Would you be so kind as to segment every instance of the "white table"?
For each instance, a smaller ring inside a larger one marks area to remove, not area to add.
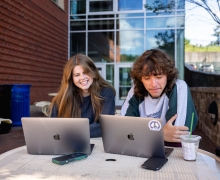
[[[197,161],[190,162],[182,160],[182,155],[181,148],[175,148],[168,161],[159,171],[154,171],[143,169],[142,170],[141,165],[146,159],[144,158],[104,153],[102,142],[100,138],[97,139],[91,139],[91,143],[95,144],[92,154],[86,159],[74,162],[64,165],[59,165],[52,163],[51,159],[56,156],[42,155],[29,155],[26,150],[26,146],[20,147],[0,155],[0,179],[9,180],[26,180],[45,179],[58,180],[81,179],[85,180],[124,179],[134,180],[138,179],[167,180],[194,180],[198,179],[205,180],[220,180],[220,159],[216,156],[205,151],[199,150]],[[117,160],[115,161],[104,161],[109,158]]]

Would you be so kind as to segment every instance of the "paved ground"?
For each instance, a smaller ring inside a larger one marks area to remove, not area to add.
[[[25,142],[22,127],[12,127],[12,128],[9,133],[5,134],[0,134],[0,154],[15,148],[26,145],[25,144]],[[200,142],[199,148],[215,154],[215,150],[216,148],[213,143],[209,140],[207,136],[197,128],[196,127],[195,134],[202,136],[202,140]],[[41,108],[35,106],[31,106],[31,117],[42,117],[45,115],[41,112]]]

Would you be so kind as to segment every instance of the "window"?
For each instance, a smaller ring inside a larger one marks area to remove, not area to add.
[[[58,4],[58,0],[50,0],[52,1],[56,4]]]
[[[88,23],[88,30],[103,30],[114,29],[114,20],[90,20]]]
[[[50,0],[57,5],[62,9],[64,10],[64,0]]]
[[[170,16],[168,17],[161,17],[147,18],[146,21],[146,27],[149,28],[166,28],[175,27],[175,18],[174,16],[170,17]]]
[[[175,1],[173,0],[147,0],[145,6],[146,10],[148,11],[159,12],[161,11],[170,12],[175,9]],[[182,6],[182,3],[179,4]],[[178,1],[182,1],[184,0],[180,0]]]
[[[142,18],[120,18],[122,19],[117,19],[116,22],[116,28],[119,29],[129,29],[127,30],[133,29],[131,30],[136,29],[143,29],[144,27],[144,19]]]
[[[146,49],[149,49],[158,48],[165,51],[166,52],[173,58],[175,57],[175,51],[174,53],[175,45],[175,33],[174,29],[165,29],[167,30],[161,29],[162,30],[158,29],[159,30],[147,30],[146,33]]]
[[[104,32],[89,32],[88,35],[88,56],[95,62],[114,62],[114,41],[114,32],[112,31],[106,31]]]
[[[143,8],[143,4],[142,0],[118,0],[118,9],[119,11],[128,10],[142,10]]]
[[[119,56],[118,62],[132,62],[139,56],[144,52],[144,31],[142,30],[121,30],[117,32],[116,33],[116,45],[117,47],[116,52]]]
[[[74,0],[70,2],[70,14],[86,14],[86,0]]]
[[[105,11],[103,12],[109,11],[113,11],[113,0],[105,0],[97,1],[99,0],[93,1],[91,0],[89,3],[89,12],[101,12]]]
[[[71,33],[70,36],[70,57],[78,53],[81,53],[86,54],[86,33],[82,33],[84,32],[80,33]]]

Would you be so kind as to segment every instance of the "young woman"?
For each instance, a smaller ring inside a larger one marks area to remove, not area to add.
[[[81,54],[77,54],[69,59],[64,68],[63,76],[60,88],[58,94],[53,98],[51,107],[50,112],[50,117],[59,117],[70,118],[68,117],[78,118],[80,117],[89,119],[90,127],[90,137],[100,137],[101,133],[99,121],[99,114],[104,114],[115,115],[115,89],[107,82],[100,75],[98,70],[92,60],[88,56]]]

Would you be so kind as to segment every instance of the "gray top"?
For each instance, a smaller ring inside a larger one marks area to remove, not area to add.
[[[177,80],[174,85],[171,91],[167,92],[166,94],[162,94],[160,98],[156,99],[153,99],[149,96],[142,98],[138,98],[138,97],[134,95],[134,87],[131,88],[125,101],[121,109],[121,115],[124,116],[131,116],[146,117],[161,118],[163,126],[165,125],[170,118],[176,114],[178,114],[178,115],[174,123],[175,126],[186,126],[190,129],[192,114],[193,112],[194,114],[193,130],[194,130],[197,124],[198,120],[198,118],[194,104],[189,87],[187,85],[184,80]]]
[[[99,122],[95,122],[94,119],[94,113],[92,107],[91,96],[86,96],[88,97],[84,97],[83,100],[82,104],[80,105],[81,111],[81,117],[83,118],[87,118],[89,119],[90,129],[90,137],[101,137],[101,131]],[[100,94],[104,99],[103,109],[102,110],[102,114],[106,114],[113,115],[115,114],[115,98],[114,91],[110,88],[105,88],[102,88]],[[52,117],[57,117],[58,112],[57,110],[57,106],[55,105],[52,110],[51,118]]]

